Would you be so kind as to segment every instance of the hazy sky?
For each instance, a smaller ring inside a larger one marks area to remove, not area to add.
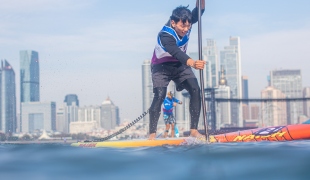
[[[142,114],[141,66],[144,60],[151,58],[157,34],[169,17],[176,6],[188,5],[191,10],[195,5],[195,0],[137,0],[131,1],[123,0],[117,1],[103,0],[0,0],[0,59],[7,59],[15,71],[16,75],[18,104],[19,102],[19,50],[34,50],[39,53],[40,69],[41,101],[55,101],[58,106],[62,103],[66,94],[77,94],[80,101],[80,106],[89,105],[99,105],[109,96],[115,105],[119,106],[121,119],[128,118],[132,120]],[[216,40],[219,50],[228,45],[229,36],[240,36],[241,42],[242,74],[249,76],[249,89],[250,97],[259,97],[259,93],[267,84],[266,77],[272,69],[302,69],[303,86],[310,86],[310,70],[308,66],[310,58],[310,21],[310,0],[206,0],[206,10],[202,18],[203,44],[208,37]],[[189,52],[197,52],[197,25],[194,25],[189,46]]]

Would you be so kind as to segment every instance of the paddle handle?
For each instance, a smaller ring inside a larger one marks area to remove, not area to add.
[[[209,143],[208,125],[206,117],[206,107],[205,100],[204,85],[204,81],[203,70],[200,70],[199,75],[200,73],[200,81],[201,97],[202,97],[201,99],[203,115],[204,125],[205,134],[207,142]],[[202,40],[201,15],[201,0],[198,0],[198,50],[199,60],[202,60]]]

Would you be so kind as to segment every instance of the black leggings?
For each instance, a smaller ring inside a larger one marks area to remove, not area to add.
[[[186,80],[180,84],[180,86],[188,91],[190,95],[190,104],[189,109],[191,117],[191,122],[190,129],[197,129],[199,120],[199,117],[201,109],[201,102],[200,89],[196,78],[192,78]],[[159,88],[154,88],[154,97],[149,111],[150,115],[149,132],[150,134],[155,133],[156,133],[158,120],[161,112],[161,106],[166,96],[167,88],[168,87],[157,87]]]

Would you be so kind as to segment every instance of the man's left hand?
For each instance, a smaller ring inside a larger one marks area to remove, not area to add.
[[[196,69],[200,69],[200,70],[204,69],[204,67],[206,63],[206,61],[202,60],[196,60],[194,63],[194,68]]]

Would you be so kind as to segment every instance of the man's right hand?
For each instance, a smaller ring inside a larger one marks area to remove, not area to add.
[[[193,67],[193,68],[201,70],[204,69],[204,65],[206,64],[206,61],[202,60],[198,60],[188,59],[187,61],[187,65]]]

